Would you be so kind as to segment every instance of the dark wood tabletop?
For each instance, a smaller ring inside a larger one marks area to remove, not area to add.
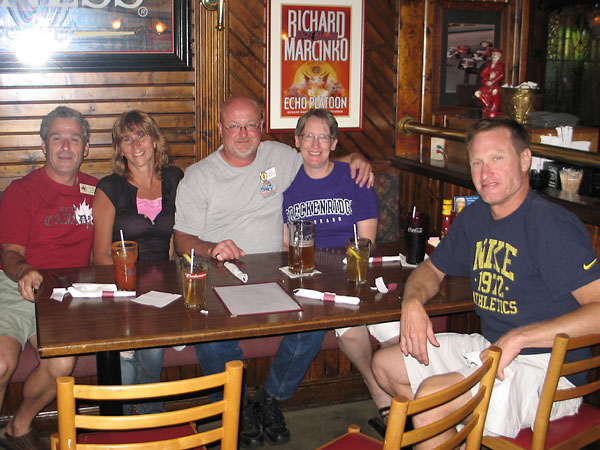
[[[53,287],[66,287],[76,282],[115,283],[113,266],[96,266],[42,271],[44,280],[36,298],[37,334],[40,355],[46,357],[185,344],[234,338],[245,338],[397,320],[402,312],[399,294],[411,269],[403,268],[400,263],[370,264],[367,285],[357,287],[347,282],[342,259],[345,255],[343,248],[316,250],[316,269],[323,273],[307,277],[290,279],[278,269],[287,265],[287,252],[248,255],[235,262],[239,268],[249,275],[249,282],[279,281],[288,292],[298,287],[361,297],[360,306],[350,306],[295,297],[304,310],[300,312],[293,312],[231,317],[211,288],[212,286],[237,285],[242,283],[227,271],[219,261],[210,260],[207,285],[206,314],[186,308],[181,297],[163,308],[140,305],[126,298],[104,299],[72,298],[69,294],[61,302],[50,299]],[[138,295],[153,290],[172,293],[182,293],[178,261],[138,264]],[[474,310],[467,278],[446,277],[439,294],[428,302],[427,309],[430,315],[441,315]],[[383,295],[370,289],[378,276],[383,276],[386,283],[398,283],[398,290]],[[380,244],[373,248],[372,255],[397,255],[402,247],[398,244]]]

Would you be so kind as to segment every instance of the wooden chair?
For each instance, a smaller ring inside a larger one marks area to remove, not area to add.
[[[554,421],[549,421],[553,402],[587,395],[600,389],[600,380],[569,389],[557,390],[558,381],[560,377],[600,367],[600,356],[569,363],[564,362],[566,351],[600,344],[600,334],[588,335],[576,338],[570,338],[565,334],[557,334],[554,343],[536,414],[533,431],[529,428],[524,429],[514,438],[485,436],[482,444],[492,449],[530,449],[534,450],[549,449],[578,449],[600,439],[600,410],[590,405],[583,403],[576,415],[564,417]]]
[[[89,450],[115,448],[115,444],[130,444],[117,447],[120,448],[153,450],[202,448],[206,444],[220,440],[222,450],[237,450],[237,445],[243,366],[241,361],[227,362],[225,372],[191,379],[161,383],[119,386],[75,385],[72,377],[57,378],[58,432],[51,436],[51,449],[56,450],[78,449]],[[76,413],[76,400],[80,399],[108,401],[113,400],[133,402],[145,398],[173,396],[193,393],[218,387],[224,387],[224,397],[221,401],[174,411],[155,414],[122,416],[108,416],[82,415]],[[195,421],[221,415],[222,426],[198,433],[195,427]],[[77,429],[103,431],[77,435]]]
[[[483,365],[471,375],[458,383],[438,392],[410,401],[403,397],[395,397],[392,401],[384,443],[361,433],[359,427],[355,425],[350,426],[347,433],[316,450],[395,450],[427,440],[463,422],[464,427],[451,439],[438,447],[438,449],[453,449],[459,446],[461,442],[466,441],[466,449],[479,450],[481,446],[482,435],[488,407],[501,352],[498,347],[492,346]],[[449,402],[469,391],[476,383],[480,383],[478,393],[459,409],[446,417],[426,426],[408,432],[404,432],[407,416],[421,413]]]

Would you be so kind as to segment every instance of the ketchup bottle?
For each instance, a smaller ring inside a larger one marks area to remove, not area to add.
[[[443,238],[448,232],[451,222],[452,211],[453,207],[452,203],[452,199],[444,199],[442,205],[442,211],[441,236],[439,237]]]

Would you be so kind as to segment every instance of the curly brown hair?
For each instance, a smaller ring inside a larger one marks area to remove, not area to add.
[[[140,131],[150,136],[155,148],[155,172],[159,179],[162,179],[162,171],[168,167],[170,163],[170,155],[168,145],[166,139],[154,119],[145,112],[137,110],[125,112],[115,121],[112,131],[112,142],[114,150],[112,160],[114,172],[127,178],[129,171],[126,158],[121,155],[119,146],[123,137],[126,132]]]

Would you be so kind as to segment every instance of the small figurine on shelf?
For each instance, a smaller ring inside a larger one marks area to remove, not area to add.
[[[474,94],[483,105],[482,114],[484,118],[500,115],[500,83],[504,77],[504,65],[500,60],[502,53],[499,49],[493,48],[491,51],[491,61],[482,69],[480,73],[482,85]]]

